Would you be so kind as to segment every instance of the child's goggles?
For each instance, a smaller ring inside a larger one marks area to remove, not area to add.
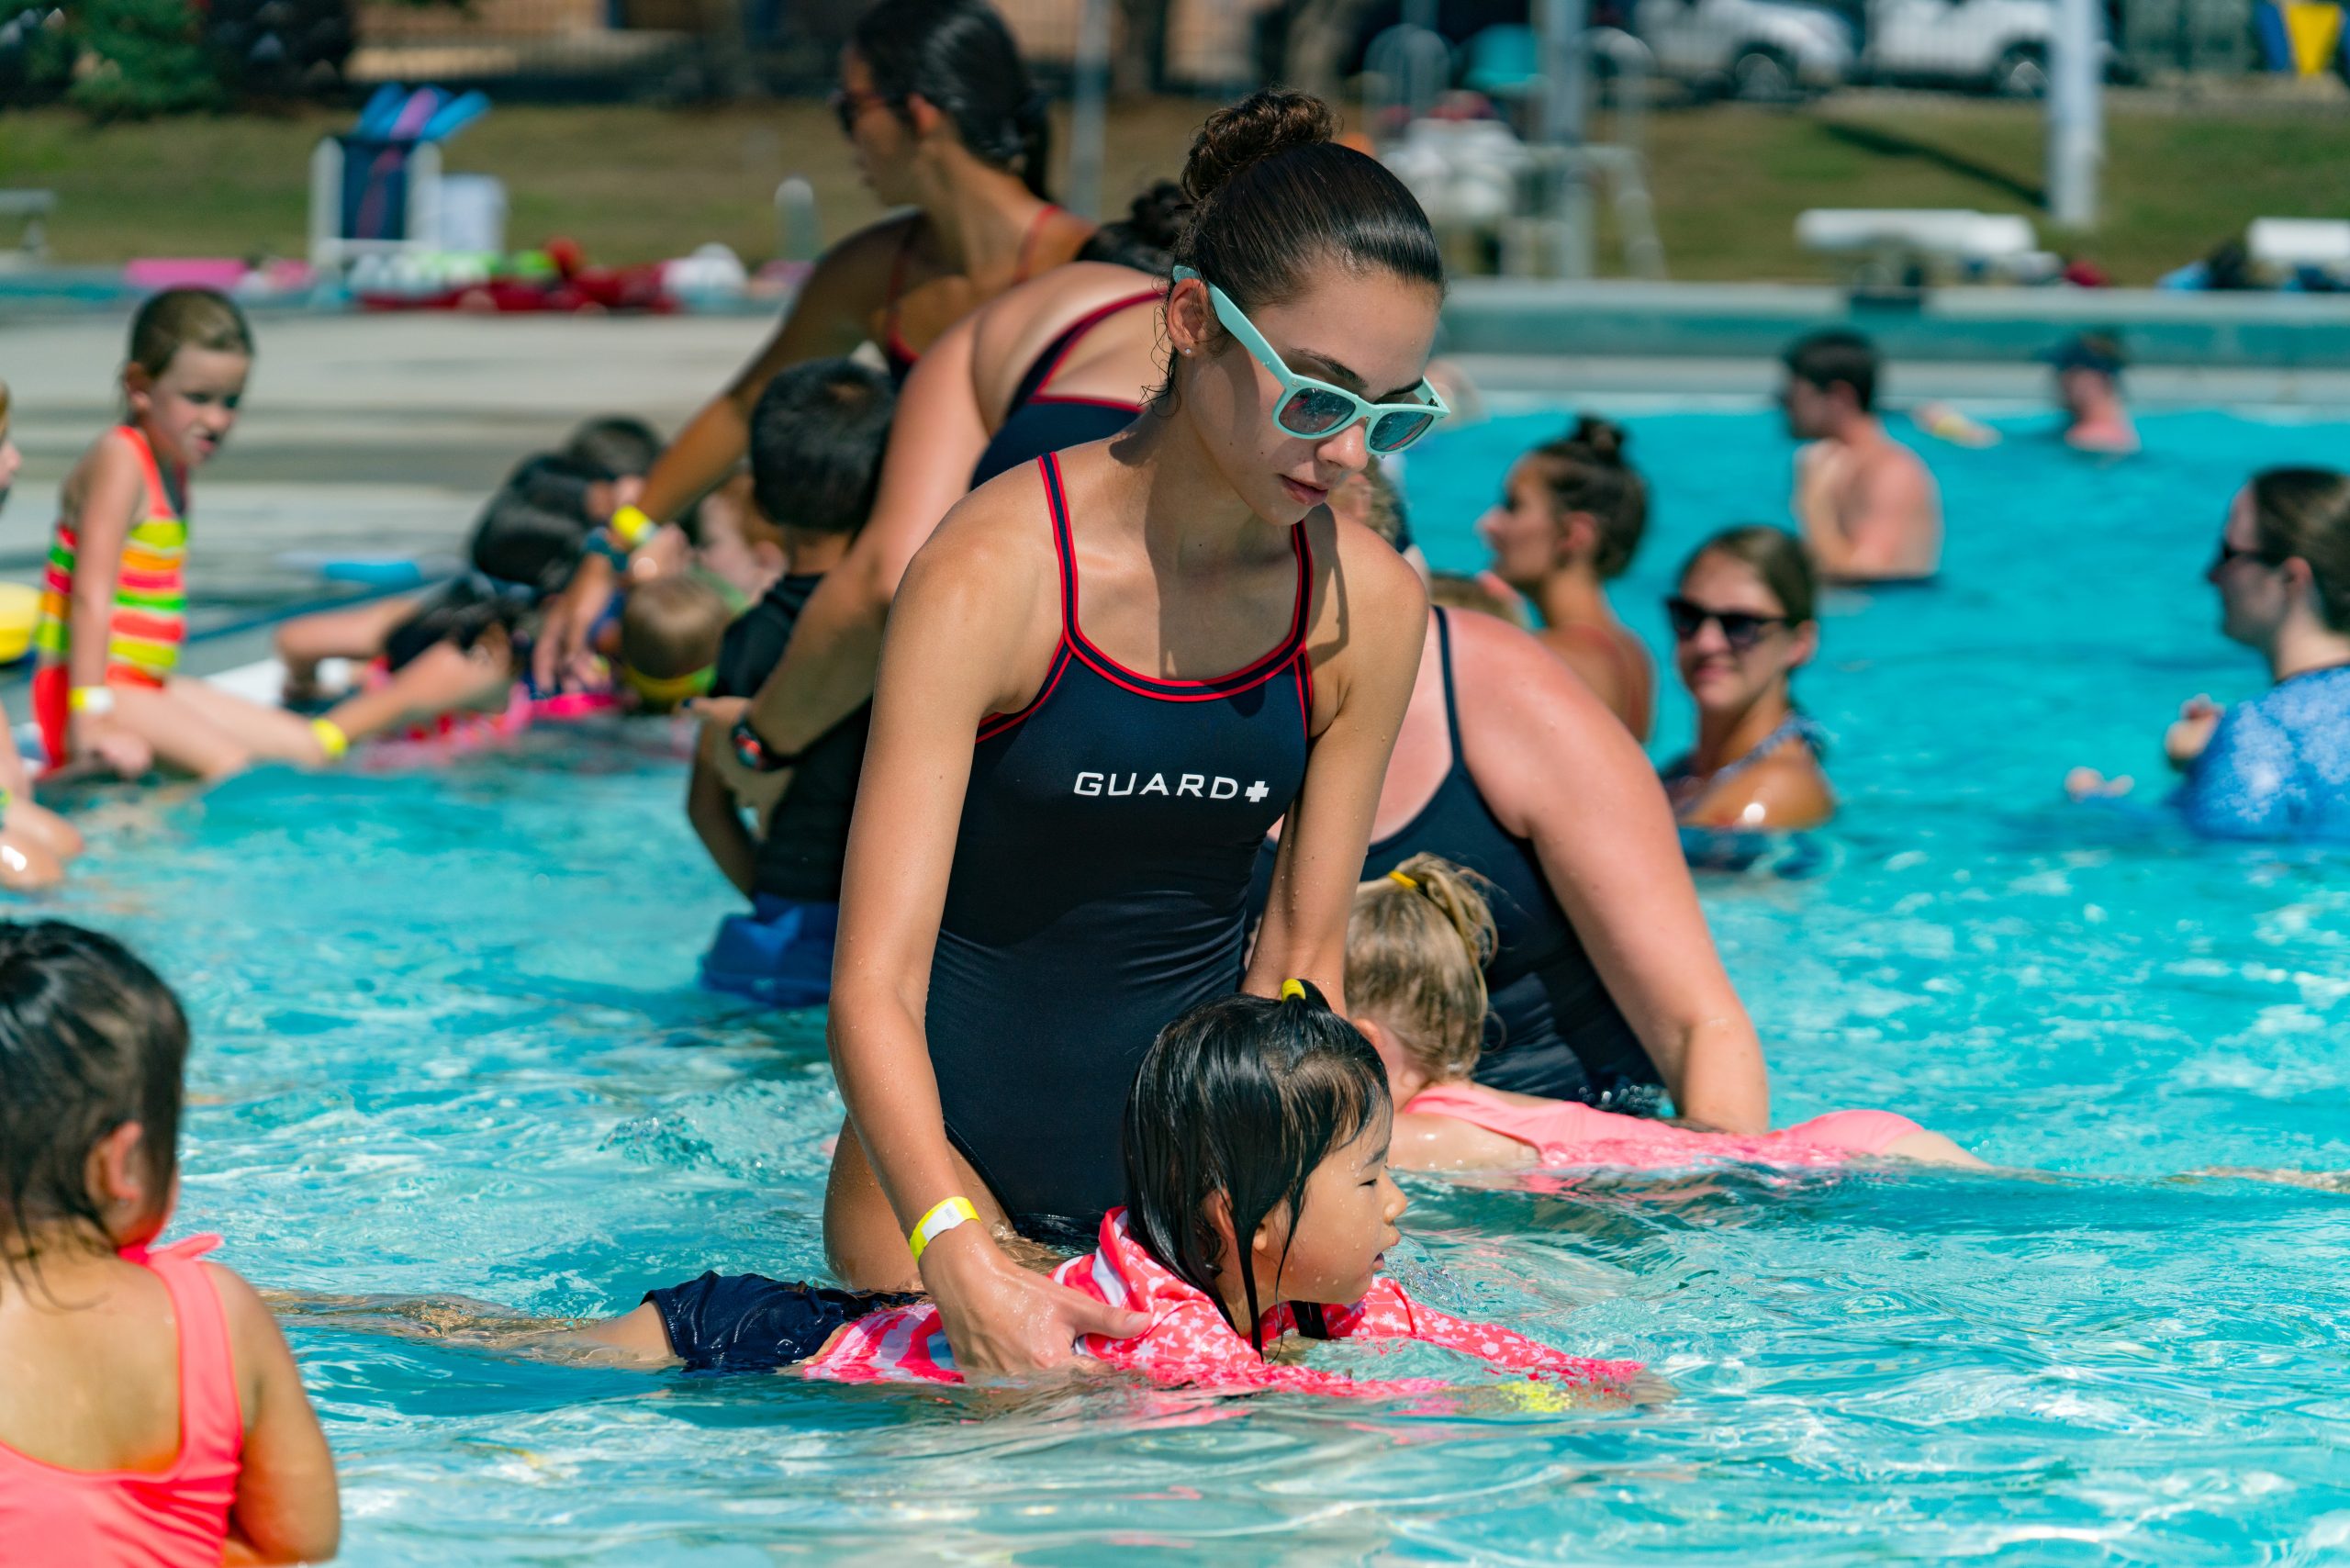
[[[1203,283],[1217,318],[1280,384],[1281,390],[1272,410],[1273,424],[1285,434],[1303,439],[1330,439],[1358,421],[1367,421],[1366,444],[1372,454],[1385,455],[1409,446],[1451,410],[1426,378],[1416,387],[1424,401],[1375,404],[1336,386],[1292,372],[1231,298],[1191,267],[1176,266],[1172,274],[1175,280],[1198,279]]]

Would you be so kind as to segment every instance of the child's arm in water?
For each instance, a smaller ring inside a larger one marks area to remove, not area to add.
[[[739,891],[749,897],[755,890],[756,846],[742,819],[740,808],[720,775],[704,755],[715,732],[718,744],[726,744],[725,732],[732,727],[706,717],[702,724],[702,745],[699,745],[690,773],[686,805],[688,819],[718,868]]]
[[[219,1294],[226,1316],[244,1417],[244,1441],[235,1498],[230,1511],[228,1561],[267,1563],[324,1562],[338,1551],[341,1520],[333,1460],[289,1349],[268,1309],[248,1283],[229,1269],[207,1263],[205,1271]]]

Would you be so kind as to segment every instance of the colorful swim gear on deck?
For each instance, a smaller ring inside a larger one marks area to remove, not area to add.
[[[175,669],[185,636],[185,557],[189,528],[142,431],[127,423],[112,432],[130,445],[142,469],[145,494],[140,514],[126,535],[117,565],[107,627],[106,683],[160,688]],[[80,531],[61,518],[55,528],[44,577],[34,642],[39,660],[33,690],[35,715],[51,766],[62,762],[71,713],[68,672],[71,655],[73,599],[80,551]]]

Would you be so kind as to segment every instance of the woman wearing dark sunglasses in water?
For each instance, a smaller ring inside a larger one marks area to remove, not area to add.
[[[1794,706],[1790,678],[1818,650],[1815,571],[1799,541],[1778,529],[1753,525],[1732,528],[1707,539],[1690,557],[1666,606],[1674,636],[1676,669],[1698,708],[1698,735],[1693,750],[1665,768],[1665,785],[1679,820],[1685,825],[1741,831],[1796,831],[1818,825],[1833,814],[1835,801],[1819,759],[1823,748],[1818,726]]]

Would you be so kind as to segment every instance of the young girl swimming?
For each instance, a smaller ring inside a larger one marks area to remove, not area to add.
[[[1743,1137],[1607,1112],[1581,1103],[1487,1088],[1472,1081],[1483,1040],[1487,997],[1483,973],[1495,942],[1494,917],[1471,875],[1435,856],[1421,855],[1359,888],[1348,926],[1345,985],[1357,1026],[1379,1051],[1396,1106],[1392,1163],[1406,1170],[1589,1166],[1655,1169],[1725,1161],[1800,1166],[1835,1165],[1857,1157],[1885,1157],[1975,1168],[1983,1162],[1908,1118],[1880,1111],[1835,1112],[1778,1131]]]
[[[1055,1280],[1126,1317],[1125,1332],[1082,1335],[1080,1354],[1157,1383],[1224,1390],[1283,1389],[1343,1395],[1417,1393],[1445,1386],[1432,1379],[1369,1381],[1271,1359],[1282,1339],[1417,1339],[1550,1383],[1618,1395],[1632,1392],[1639,1363],[1581,1359],[1495,1326],[1467,1324],[1420,1304],[1379,1270],[1407,1201],[1387,1172],[1392,1109],[1379,1056],[1309,982],[1289,981],[1281,1000],[1234,995],[1195,1006],[1161,1031],[1144,1057],[1122,1118],[1125,1204],[1103,1218],[1096,1251],[1062,1263]],[[683,1285],[652,1292],[634,1312],[580,1331],[491,1329],[487,1342],[591,1351],[599,1359],[737,1372],[795,1368],[801,1376],[831,1382],[963,1382],[936,1306],[918,1295],[840,1291],[709,1272]],[[978,1216],[964,1204],[917,1228],[915,1253]]]
[[[176,1143],[188,1025],[174,996],[151,970],[111,938],[60,923],[0,924],[0,1555],[19,1568],[118,1563],[180,1565],[324,1561],[337,1551],[341,1520],[332,1460],[284,1338],[253,1290],[232,1271],[196,1260],[216,1237],[154,1249],[177,1195]]]
[[[43,588],[32,700],[50,767],[87,764],[135,779],[157,764],[205,778],[223,778],[262,759],[316,764],[331,756],[330,743],[300,716],[256,704],[175,673],[185,629],[185,559],[188,534],[188,476],[217,451],[233,426],[253,355],[252,335],[241,313],[227,297],[205,289],[173,289],[151,297],[133,319],[129,362],[121,374],[128,416],[90,448],[65,480]]]

